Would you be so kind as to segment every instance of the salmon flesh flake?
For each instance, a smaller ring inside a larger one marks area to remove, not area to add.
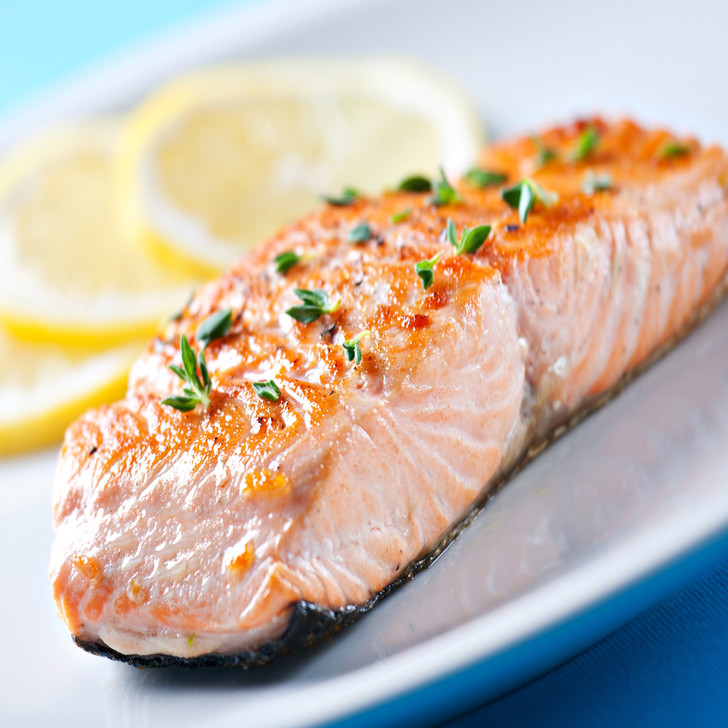
[[[428,192],[390,192],[343,206],[328,205],[284,230],[199,291],[178,318],[166,324],[133,369],[126,399],[88,412],[68,429],[59,459],[53,497],[55,536],[49,572],[59,613],[81,647],[138,665],[187,664],[253,665],[322,638],[369,609],[387,590],[427,562],[526,453],[620,386],[624,379],[691,327],[722,290],[728,264],[728,160],[721,149],[634,124],[591,119],[491,147],[479,161],[480,167],[507,175],[506,187],[528,178],[538,193],[526,220],[502,199],[500,186],[479,187],[466,179],[456,185],[460,200],[437,206]],[[209,343],[205,351],[212,384],[209,406],[182,412],[160,403],[166,396],[182,394],[183,383],[168,367],[180,363],[181,335],[198,351],[197,327],[214,312],[232,310],[230,333]],[[340,307],[306,324],[285,312],[302,303],[294,289],[323,290]],[[493,230],[477,252],[458,255],[446,234],[449,219],[457,231],[488,224]],[[252,384],[274,379],[282,394],[276,402],[259,397]],[[291,250],[303,257],[284,274],[276,271],[276,257]],[[438,255],[426,291],[414,265]],[[542,146],[555,151],[555,158],[538,165]],[[359,334],[360,362],[350,345]],[[584,145],[586,132],[597,144]]]

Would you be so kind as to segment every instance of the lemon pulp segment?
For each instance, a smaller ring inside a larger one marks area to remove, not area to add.
[[[142,349],[141,343],[133,343],[101,352],[82,349],[73,350],[53,344],[37,344],[19,341],[0,328],[0,365],[3,375],[0,379],[0,455],[15,453],[52,444],[60,439],[66,426],[76,417],[90,407],[123,395],[130,365]]]
[[[194,284],[188,277],[159,265],[143,252],[128,245],[120,235],[115,198],[114,158],[119,126],[113,121],[83,123],[30,142],[0,167],[0,297],[0,317],[13,332],[28,339],[102,345],[153,333],[161,317],[185,300]]]
[[[328,61],[299,59],[253,63],[193,73],[159,90],[132,113],[125,128],[120,161],[121,198],[129,234],[157,252],[162,250],[188,263],[197,261],[204,271],[222,268],[248,249],[314,207],[321,193],[336,194],[347,185],[373,194],[414,172],[434,175],[440,163],[458,173],[473,161],[482,143],[482,131],[471,105],[451,86],[418,65],[393,59]]]

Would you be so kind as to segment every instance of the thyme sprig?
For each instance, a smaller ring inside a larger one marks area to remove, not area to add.
[[[434,195],[430,198],[430,203],[437,207],[456,203],[461,201],[461,197],[448,181],[442,166],[440,166],[440,180],[436,181],[433,186]]]
[[[392,215],[390,219],[392,224],[396,224],[400,223],[409,218],[412,213],[412,208],[408,207]]]
[[[350,230],[347,235],[347,242],[356,244],[368,241],[372,236],[372,230],[368,223],[360,223]]]
[[[689,154],[691,148],[687,145],[674,140],[668,140],[659,148],[657,155],[658,160],[666,160]]]
[[[229,333],[232,323],[232,313],[231,309],[219,311],[206,318],[198,327],[195,334],[196,341],[201,345],[203,350],[213,341],[217,339],[222,338]]]
[[[195,333],[195,337],[201,348],[196,356],[185,335],[180,337],[180,348],[182,363],[182,367],[174,364],[169,365],[169,369],[175,373],[186,385],[183,389],[183,395],[172,396],[163,399],[161,403],[183,412],[193,411],[199,403],[205,408],[209,406],[211,402],[209,395],[212,385],[205,358],[204,351],[211,342],[225,336],[229,333],[232,323],[232,309],[227,309],[216,312],[204,320],[198,327]]]
[[[583,161],[592,155],[599,143],[599,134],[595,126],[590,125],[581,133],[577,141],[571,156],[572,161],[578,162]]]
[[[597,192],[612,190],[613,185],[610,174],[596,174],[590,170],[582,182],[582,189],[585,194],[592,195]]]
[[[345,352],[347,361],[354,361],[355,365],[359,365],[362,360],[362,353],[360,344],[360,340],[363,338],[371,335],[370,330],[364,330],[351,339],[343,342],[342,346]]]
[[[326,314],[334,313],[340,307],[341,299],[337,298],[334,302],[330,301],[327,293],[321,289],[297,289],[293,291],[302,302],[302,305],[294,306],[286,310],[287,314],[296,320],[302,323],[311,323]]]
[[[281,396],[281,391],[274,380],[266,380],[268,381],[254,382],[252,385],[254,391],[257,396],[271,402],[277,402]]]
[[[440,251],[430,259],[425,259],[415,264],[415,271],[422,283],[423,289],[426,290],[431,286],[434,280],[434,268],[444,254],[444,251]]]
[[[285,275],[288,271],[300,263],[305,263],[313,261],[316,259],[316,255],[311,253],[298,253],[294,251],[285,251],[277,256],[272,260],[275,263],[277,272]]]
[[[471,230],[466,226],[463,227],[460,239],[458,239],[456,228],[451,219],[447,220],[447,236],[449,241],[456,251],[456,255],[470,254],[474,254],[484,243],[493,228],[489,225],[481,225]]]
[[[411,175],[400,182],[396,189],[400,191],[414,192],[419,193],[428,192],[432,190],[432,183],[430,179],[422,175]]]
[[[541,168],[550,162],[558,160],[559,156],[557,151],[547,146],[540,137],[535,136],[531,138],[536,147],[535,163],[537,168]]]
[[[321,200],[331,205],[340,207],[352,205],[354,201],[358,198],[360,193],[356,188],[350,187],[345,187],[342,191],[341,195],[337,196],[333,195],[320,195]]]
[[[510,187],[501,190],[501,198],[512,208],[518,211],[521,223],[525,224],[532,209],[535,203],[539,202],[549,208],[558,201],[558,196],[556,193],[547,191],[532,179],[524,178],[518,183]]]
[[[465,179],[472,185],[476,187],[483,188],[503,184],[507,179],[507,175],[501,172],[474,167],[465,174]]]
[[[161,403],[183,412],[194,410],[198,404],[202,404],[206,409],[211,403],[209,396],[211,389],[211,382],[204,355],[204,347],[196,356],[185,335],[181,335],[180,346],[183,367],[173,364],[168,366],[187,386],[183,388],[184,395],[166,397]]]
[[[286,251],[273,258],[276,265],[276,271],[279,273],[284,274],[296,265],[302,260],[303,256],[293,251]]]

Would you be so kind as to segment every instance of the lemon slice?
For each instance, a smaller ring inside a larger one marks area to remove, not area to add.
[[[176,80],[149,97],[128,118],[120,153],[120,187],[128,233],[167,259],[171,256],[208,272],[224,267],[244,251],[276,231],[278,227],[312,209],[321,193],[337,194],[347,185],[374,194],[415,172],[434,175],[440,163],[452,174],[460,173],[473,162],[484,140],[479,119],[469,100],[448,81],[417,64],[402,59],[290,59],[255,62],[200,71]]]
[[[0,329],[0,411],[0,455],[16,453],[51,444],[60,440],[66,426],[87,408],[123,395],[130,365],[143,348],[139,342],[99,353],[80,349],[70,350],[57,345],[28,343],[16,339]]]
[[[16,335],[29,339],[101,345],[153,333],[161,317],[178,307],[188,296],[194,284],[178,271],[169,271],[134,246],[128,247],[119,231],[115,185],[115,158],[119,137],[119,122],[112,119],[77,123],[28,141],[0,163],[0,318]]]

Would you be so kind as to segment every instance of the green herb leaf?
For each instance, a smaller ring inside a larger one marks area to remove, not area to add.
[[[535,196],[531,187],[524,180],[514,185],[501,191],[501,198],[512,208],[518,210],[521,222],[525,223],[532,208],[535,201]]]
[[[445,175],[443,168],[440,166],[440,173],[441,179],[434,184],[434,194],[430,199],[430,203],[438,207],[459,202],[462,200],[456,190],[451,186]]]
[[[310,323],[315,321],[323,315],[335,312],[339,307],[341,302],[340,298],[331,303],[326,292],[320,289],[295,289],[294,292],[304,304],[287,309],[286,313],[296,320],[302,323]]]
[[[267,380],[269,381],[254,382],[252,386],[257,396],[271,402],[277,402],[281,396],[281,392],[274,380]]]
[[[314,305],[322,307],[322,308],[328,306],[328,295],[321,289],[294,289],[294,293],[307,305]]]
[[[203,350],[200,350],[198,357],[198,364],[200,372],[202,379],[202,385],[205,391],[205,392],[209,392],[211,388],[211,381],[205,359]]]
[[[458,251],[458,255],[463,254],[474,254],[484,243],[490,234],[492,227],[489,225],[481,225],[469,230],[464,229],[461,238],[461,243]]]
[[[198,387],[202,386],[197,375],[197,364],[195,355],[186,337],[182,334],[180,342],[181,356],[186,380],[196,383]]]
[[[455,247],[457,247],[458,243],[456,227],[452,220],[449,217],[448,219],[446,228],[448,241]]]
[[[448,219],[447,226],[447,236],[450,243],[455,247],[457,255],[476,253],[478,249],[482,246],[489,235],[492,229],[490,225],[482,225],[470,230],[464,225],[460,239],[458,240],[455,226],[452,220]]]
[[[416,263],[415,268],[416,273],[421,280],[423,288],[425,291],[431,286],[434,280],[434,268],[444,254],[442,250],[430,259],[425,259]]]
[[[231,309],[216,312],[204,320],[198,327],[195,334],[197,341],[204,349],[214,340],[224,337],[229,333],[232,322],[232,313]]]
[[[372,232],[370,226],[366,223],[361,223],[350,230],[347,236],[347,241],[351,243],[358,243],[365,242],[372,237]]]
[[[352,204],[360,194],[357,189],[350,187],[345,187],[340,196],[321,195],[320,198],[325,202],[334,206],[348,206]]]
[[[205,407],[210,405],[209,394],[211,390],[211,382],[204,355],[204,349],[201,349],[197,358],[186,337],[182,335],[180,341],[180,348],[183,367],[172,364],[168,367],[187,385],[183,390],[185,396],[173,396],[162,400],[162,404],[169,406],[184,412],[191,411],[200,403]],[[198,365],[200,374],[198,376]]]
[[[533,141],[537,148],[535,162],[538,168],[540,168],[552,161],[558,160],[559,156],[556,151],[546,146],[540,137],[533,137]]]
[[[182,412],[188,412],[194,410],[201,400],[194,396],[172,396],[162,400],[161,404],[172,407]]]
[[[520,221],[525,224],[530,213],[535,203],[539,202],[548,207],[552,206],[558,199],[558,194],[547,191],[534,181],[530,179],[525,178],[518,183],[508,188],[501,190],[501,198],[512,208],[518,210]]]
[[[583,180],[582,187],[583,191],[590,196],[596,192],[606,191],[612,189],[613,184],[610,175],[606,174],[596,175],[590,171]]]
[[[284,274],[302,260],[302,256],[293,251],[287,251],[280,254],[273,259],[276,264],[276,271],[279,273]]]
[[[599,134],[596,128],[590,124],[580,135],[575,148],[571,156],[572,161],[583,161],[589,157],[595,150],[599,142]]]
[[[661,147],[657,154],[657,158],[660,160],[665,160],[689,154],[690,152],[690,147],[674,140],[667,140]]]
[[[536,197],[536,201],[542,204],[546,207],[549,208],[558,202],[559,197],[557,193],[552,191],[549,191],[544,188],[534,180],[528,178],[527,182],[533,191]]]
[[[397,224],[404,221],[410,216],[412,212],[412,208],[411,207],[403,209],[399,212],[392,215],[390,219],[393,224]]]
[[[474,167],[465,174],[465,179],[474,186],[481,188],[486,188],[490,186],[499,185],[503,183],[507,180],[507,175],[503,173]]]
[[[397,190],[402,191],[422,193],[423,192],[428,192],[432,190],[432,183],[429,178],[421,175],[412,175],[402,180],[397,187]]]
[[[356,366],[362,362],[362,353],[360,345],[360,340],[366,336],[370,336],[371,332],[367,330],[361,332],[353,338],[345,341],[342,345],[343,349],[344,349],[347,361],[354,361]]]
[[[173,365],[169,365],[169,369],[173,371],[177,376],[186,381],[186,379],[187,375],[181,367],[171,364]]]

